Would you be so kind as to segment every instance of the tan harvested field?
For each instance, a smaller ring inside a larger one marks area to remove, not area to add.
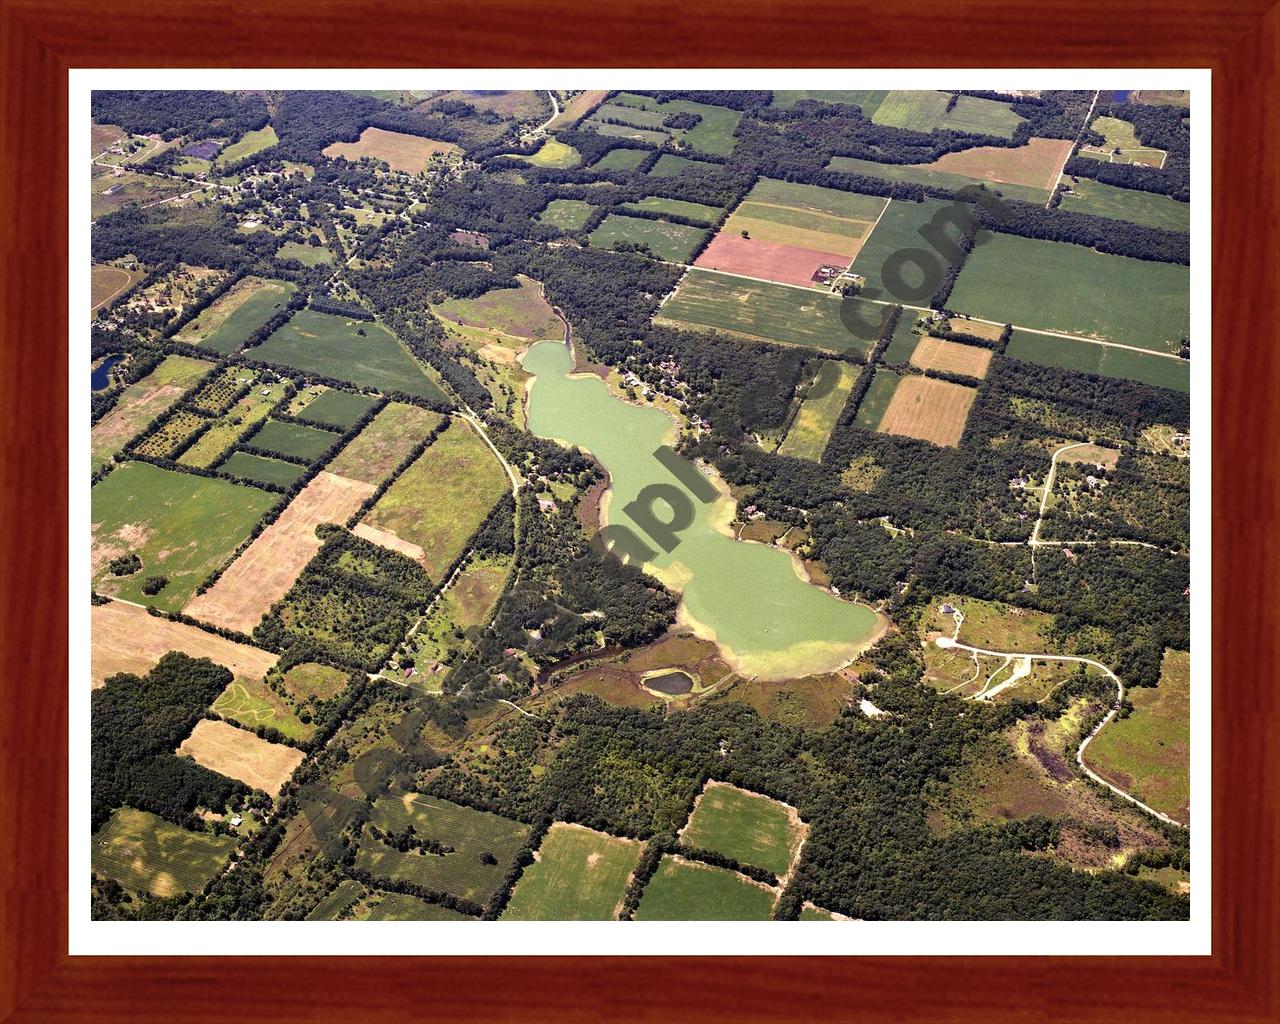
[[[1101,465],[1109,470],[1115,470],[1122,452],[1115,449],[1089,444],[1084,446],[1073,448],[1063,453],[1059,460],[1069,463],[1096,465]]]
[[[977,393],[975,389],[944,381],[913,374],[903,378],[894,392],[887,409],[877,429],[881,432],[921,439],[942,446],[957,446],[962,435],[968,414]]]
[[[410,453],[416,445],[426,437],[442,418],[439,413],[403,403],[391,402],[334,458],[328,467],[329,471],[342,477],[376,485],[389,476]]]
[[[1057,184],[1059,171],[1072,145],[1072,140],[1031,138],[1025,146],[1009,148],[1001,147],[979,147],[946,154],[932,163],[919,165],[927,169],[981,178],[995,182],[1039,188],[1050,192]]]
[[[1004,329],[1004,325],[957,317],[948,321],[948,328],[951,332],[967,334],[985,340],[998,341]]]
[[[602,102],[608,93],[608,90],[586,90],[571,99],[562,106],[561,113],[549,126],[549,130],[555,131],[582,117]]]
[[[433,155],[458,152],[458,147],[451,143],[371,127],[365,129],[356,143],[335,142],[323,150],[323,155],[332,158],[342,157],[355,163],[366,156],[385,162],[394,170],[406,173],[415,174],[425,169]]]
[[[356,525],[352,532],[361,538],[388,549],[398,552],[416,560],[421,560],[424,556],[424,550],[418,545],[400,538],[394,534],[374,527],[362,522]]]
[[[721,230],[694,263],[697,267],[788,284],[807,286],[814,284],[813,275],[821,265],[846,266],[850,258],[840,253],[821,251],[768,241],[756,237],[744,238],[738,233]]]
[[[149,614],[145,608],[117,601],[91,608],[91,679],[93,688],[101,687],[106,678],[121,672],[145,674],[169,651],[179,651],[195,658],[207,657],[230,670],[236,676],[254,680],[261,679],[278,660],[278,656],[258,648],[236,642],[195,627]]]
[[[910,359],[911,364],[924,369],[931,369],[985,379],[993,353],[990,349],[959,343],[926,335],[921,337]]]
[[[91,275],[91,294],[92,312],[97,310],[120,295],[145,275],[140,270],[130,271],[122,268],[104,264],[93,264]]]
[[[207,592],[194,598],[184,609],[185,613],[203,621],[249,634],[273,604],[282,598],[322,544],[315,534],[315,527],[323,523],[343,524],[375,490],[374,485],[322,471],[303,489],[275,522],[262,532]]]
[[[275,796],[305,757],[304,752],[291,746],[269,742],[245,730],[220,721],[201,719],[190,734],[177,749],[176,754],[192,757],[196,762],[213,771]]]

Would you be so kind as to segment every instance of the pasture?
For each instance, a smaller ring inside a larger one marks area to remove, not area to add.
[[[341,436],[337,433],[292,422],[270,419],[245,443],[250,447],[267,452],[295,458],[308,462],[313,462],[324,454]]]
[[[913,374],[901,379],[877,428],[878,432],[918,438],[944,447],[958,446],[969,412],[977,393],[975,389],[933,378]]]
[[[858,407],[855,422],[860,426],[869,430],[877,430],[901,380],[900,375],[883,367],[877,367],[872,382]]]
[[[417,361],[383,325],[370,321],[356,321],[303,308],[252,352],[255,358],[289,368],[313,372],[362,387],[399,392],[434,401],[444,401],[444,396]]]
[[[697,329],[717,330],[751,340],[808,347],[842,354],[851,353],[864,358],[874,343],[850,332],[841,319],[841,305],[846,301],[859,308],[864,319],[873,324],[880,320],[883,308],[855,299],[844,300],[828,293],[759,281],[693,268],[685,275],[671,299],[663,306],[655,322]]]
[[[130,270],[107,264],[93,264],[91,268],[90,291],[91,295],[92,311],[95,311],[123,294],[146,275],[139,269]]]
[[[248,131],[239,139],[221,151],[214,162],[216,168],[221,169],[278,145],[279,139],[273,126],[269,124],[260,129]]]
[[[772,890],[729,870],[675,858],[664,856],[657,871],[647,885],[635,914],[635,920],[704,921],[762,921],[770,919],[775,895]]]
[[[235,451],[219,465],[218,472],[227,476],[241,478],[257,483],[265,483],[287,488],[306,472],[306,468],[296,464],[244,451]]]
[[[283,244],[276,252],[276,258],[282,260],[294,260],[308,267],[314,267],[319,265],[330,264],[334,261],[334,256],[331,250],[325,245],[310,245],[291,240]]]
[[[376,486],[396,469],[418,443],[426,437],[442,418],[440,414],[420,407],[392,401],[386,405],[363,430],[342,449],[327,468],[338,476]]]
[[[343,523],[374,490],[375,486],[322,471],[298,494],[280,516],[253,541],[206,592],[190,602],[184,610],[188,615],[219,626],[249,634],[275,602],[282,598],[321,545],[314,528],[322,523]],[[278,500],[278,496],[250,488],[239,488],[262,496],[269,501]]]
[[[921,337],[910,358],[910,364],[923,369],[930,369],[982,379],[986,377],[993,354],[991,349],[946,340],[926,335]]]
[[[238,841],[233,837],[188,831],[153,814],[129,807],[119,807],[93,837],[91,860],[94,873],[117,882],[128,890],[163,897],[175,896],[185,892],[199,892],[207,882],[222,870]]]
[[[267,741],[245,730],[221,721],[201,719],[175,752],[180,756],[188,756],[211,771],[242,782],[273,797],[277,796],[284,784],[305,758],[304,752],[294,747]]]
[[[1112,186],[1083,177],[1075,178],[1064,177],[1063,182],[1070,185],[1070,191],[1063,196],[1059,208],[1064,210],[1111,218],[1145,226],[1183,232],[1189,231],[1190,217],[1190,205],[1160,194]]]
[[[369,824],[387,833],[401,833],[412,824],[415,838],[441,844],[448,853],[431,853],[413,849],[403,854],[375,838],[368,825],[362,835],[356,865],[376,877],[405,880],[482,904],[495,894],[531,829],[527,825],[498,815],[461,806],[434,797],[413,793],[384,795],[374,803]]]
[[[810,390],[813,394],[805,397],[797,414],[778,450],[779,455],[819,460],[826,446],[828,438],[840,415],[859,372],[858,366],[840,360],[827,360],[822,362]]]
[[[913,353],[920,341],[921,336],[912,330],[916,320],[916,313],[912,310],[904,309],[897,322],[890,343],[882,355],[881,363],[891,366],[904,366],[908,364]]]
[[[1005,351],[1007,357],[1038,365],[1056,367],[1109,377],[1132,380],[1150,385],[1168,388],[1190,394],[1190,361],[1170,358],[1161,355],[1098,345],[1088,341],[1015,330]]]
[[[612,249],[620,243],[644,245],[653,256],[668,263],[684,264],[707,233],[705,229],[677,223],[637,218],[611,213],[589,236],[591,245],[598,248]]]
[[[512,338],[524,340],[563,339],[565,328],[542,294],[540,286],[529,278],[519,276],[519,288],[492,289],[474,298],[451,298],[433,307],[433,312],[452,323],[484,332],[499,342]]]
[[[638,841],[610,836],[576,825],[557,822],[552,825],[535,856],[535,862],[525,868],[503,916],[504,920],[614,920],[621,906],[630,875],[638,863],[642,847]]]
[[[745,865],[765,869],[780,877],[788,875],[807,830],[793,809],[771,798],[746,791],[722,782],[709,781],[697,799],[693,812],[680,834],[681,841],[690,846],[723,854]]]
[[[1100,155],[1109,155],[1111,162],[1142,164],[1158,168],[1163,166],[1166,154],[1163,150],[1144,146],[1138,138],[1133,124],[1118,118],[1107,116],[1099,116],[1090,125],[1091,130],[1103,136],[1105,142],[1101,148],[1090,147],[1090,152],[1084,155],[1093,155],[1096,151]]]
[[[465,422],[455,421],[389,488],[364,519],[370,526],[385,530],[423,549],[419,562],[432,578],[438,580],[463,550],[467,542],[508,486],[507,476],[482,439]]]
[[[246,276],[188,323],[175,336],[175,340],[208,348],[222,355],[237,352],[248,338],[284,307],[298,288],[294,283]]]
[[[1182,265],[1154,262],[1101,253],[1083,246],[996,233],[987,243],[975,248],[958,277],[948,302],[950,308],[994,321],[1109,340],[1159,352],[1176,352],[1182,339],[1189,334],[1190,269]]]
[[[650,196],[636,202],[624,203],[619,209],[626,211],[641,211],[680,216],[709,225],[715,222],[724,211],[723,208],[693,202]]]
[[[99,592],[170,611],[180,609],[198,585],[232,553],[279,496],[221,479],[162,469],[147,463],[129,461],[92,488],[92,566],[94,585]],[[114,577],[107,566],[113,558],[132,553],[139,555],[143,567],[131,576]],[[146,578],[153,575],[166,575],[170,582],[156,595],[147,595],[141,590]]]
[[[357,163],[364,157],[387,163],[392,170],[409,174],[417,174],[427,168],[433,158],[439,155],[451,155],[460,151],[455,144],[373,127],[369,127],[362,132],[359,140],[353,143],[335,142],[325,148],[321,154],[332,159],[342,158]]]
[[[582,227],[590,217],[594,207],[582,200],[570,199],[554,199],[538,214],[537,220],[567,232],[575,231]]]
[[[592,171],[635,171],[650,155],[650,150],[629,148],[615,148],[608,152],[591,166]]]
[[[211,711],[250,730],[262,726],[275,729],[287,738],[300,741],[309,740],[315,733],[315,725],[302,722],[294,709],[262,680],[233,680],[210,707]]]
[[[90,450],[91,468],[96,471],[120,451],[129,440],[163,412],[175,404],[182,395],[213,369],[215,364],[184,356],[172,355],[167,357],[148,375],[128,386],[122,391],[114,407],[92,428]]]
[[[577,150],[570,146],[555,139],[547,139],[534,155],[520,158],[536,166],[560,169],[567,169],[577,166],[581,161],[581,157]]]

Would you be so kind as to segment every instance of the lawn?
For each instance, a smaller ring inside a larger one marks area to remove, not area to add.
[[[332,263],[334,259],[333,253],[324,245],[314,246],[293,241],[287,241],[276,251],[276,258],[280,260],[295,260],[308,267]]]
[[[640,857],[641,844],[634,840],[613,837],[575,825],[554,823],[540,846],[536,861],[525,868],[503,917],[512,920],[614,920],[622,902],[629,877]]]
[[[339,476],[377,485],[394,471],[418,443],[427,437],[442,418],[440,414],[415,406],[391,401],[361,432],[345,446],[328,466],[328,470]]]
[[[708,782],[681,834],[681,841],[690,846],[720,853],[748,866],[762,868],[780,876],[787,875],[804,833],[804,826],[787,806],[773,799],[725,784]]]
[[[723,208],[697,203],[659,197],[647,197],[639,201],[623,204],[620,209],[630,211],[646,211],[661,214],[670,214],[683,217],[709,225],[715,222],[724,211]]]
[[[1165,195],[1109,185],[1086,178],[1062,179],[1070,185],[1071,191],[1063,196],[1059,209],[1111,218],[1145,226],[1183,232],[1189,231],[1190,208],[1188,203],[1176,201]]]
[[[1157,351],[1176,352],[1182,339],[1189,334],[1190,269],[1182,265],[1154,262],[1101,253],[1083,246],[997,233],[971,253],[954,286],[948,307],[990,320],[1099,338]]]
[[[163,897],[201,891],[206,882],[220,872],[237,843],[235,838],[188,831],[153,814],[128,807],[119,807],[92,838],[92,866],[95,873],[114,880],[127,889]]]
[[[836,360],[827,360],[822,363],[809,394],[804,400],[779,450],[779,455],[819,460],[826,446],[828,438],[840,415],[859,372],[859,366]]]
[[[306,472],[306,468],[293,463],[241,451],[237,451],[231,454],[218,468],[219,473],[252,481],[271,484],[287,488]]]
[[[368,825],[361,838],[356,865],[376,877],[408,881],[483,904],[497,891],[531,829],[525,824],[491,813],[475,810],[430,796],[410,793],[380,797],[372,808],[370,824],[389,834],[402,832],[411,824],[418,839],[432,841],[450,849],[450,853],[400,852],[375,838]]]
[[[533,165],[559,169],[567,169],[577,166],[581,161],[581,156],[573,147],[554,139],[547,139],[536,153],[531,156],[523,158]]]
[[[868,176],[885,180],[937,186],[957,190],[967,185],[984,185],[1010,199],[1042,203],[1048,198],[1049,190],[1032,186],[993,182],[980,177],[941,170],[927,164],[896,164],[884,163],[858,158],[837,156],[830,159],[827,170]]]
[[[865,279],[865,291],[870,297],[925,306],[940,282],[946,267],[945,259],[920,235],[919,231],[943,210],[955,210],[955,204],[934,199],[926,199],[920,203],[897,200],[889,202],[869,238],[865,241],[852,264],[852,271]],[[887,287],[881,273],[890,257],[905,249],[921,249],[935,257],[936,275],[927,282],[915,263],[907,263],[902,283],[907,289],[897,288],[905,293],[900,295]],[[947,227],[947,236],[954,240],[960,237],[961,231],[954,227]],[[910,321],[915,314],[907,309],[900,319]]]
[[[462,552],[469,539],[507,488],[507,476],[482,439],[463,422],[456,421],[395,481],[364,519],[370,526],[389,531],[402,540],[418,545],[423,553],[419,561],[434,580],[438,580]]]
[[[96,471],[122,449],[125,443],[171,406],[188,390],[214,369],[213,363],[184,356],[167,356],[151,373],[125,388],[121,393],[113,409],[93,427],[91,435],[91,468]]]
[[[100,592],[171,611],[183,607],[198,585],[229,557],[267,510],[279,500],[279,495],[220,479],[164,469],[143,462],[131,462],[115,470],[92,489],[93,550],[92,559],[94,585]],[[113,577],[107,564],[112,558],[131,553],[140,555],[142,570],[125,577]],[[169,584],[155,596],[144,595],[142,587],[146,577],[159,574],[169,577]]]
[[[340,434],[287,421],[269,420],[245,443],[247,447],[311,462],[323,455],[339,438]]]
[[[264,128],[247,132],[238,140],[220,152],[215,162],[215,167],[222,168],[279,144],[279,139],[273,126],[268,124]]]
[[[890,403],[901,378],[898,374],[883,367],[878,367],[875,372],[872,382],[858,407],[855,422],[860,426],[871,431],[877,429]]]
[[[842,298],[827,293],[693,269],[682,280],[675,295],[664,305],[656,322],[723,331],[753,340],[796,345],[844,354],[849,352],[865,358],[873,346],[873,342],[850,331],[841,320]],[[885,308],[855,300],[846,300],[871,324],[879,323]]]
[[[753,883],[736,873],[725,869],[675,860],[665,855],[657,871],[647,885],[635,915],[636,920],[669,920],[678,921],[717,920],[740,921],[771,919],[774,891]]]
[[[445,397],[409,352],[380,323],[353,320],[305,309],[299,311],[252,353],[256,359],[337,379],[359,386],[399,392],[443,403]]]
[[[636,243],[645,245],[654,256],[669,263],[685,263],[707,233],[706,229],[675,223],[637,218],[611,213],[589,236],[591,245],[598,248],[612,249],[619,243]]]
[[[322,393],[311,401],[297,414],[297,418],[344,431],[350,429],[377,403],[377,399],[371,396],[334,389],[330,389]]]
[[[1099,345],[1086,341],[1014,330],[1005,352],[1005,356],[1038,365],[1057,367],[1109,377],[1133,380],[1190,394],[1190,361]]]
[[[538,220],[566,232],[575,231],[582,227],[590,217],[594,207],[582,200],[568,199],[554,199],[538,215]]]
[[[251,276],[242,279],[177,333],[175,340],[205,347],[224,355],[234,353],[274,315],[286,306],[298,286],[290,282],[267,280]]]
[[[592,165],[591,170],[596,171],[633,171],[650,156],[650,151],[645,149],[617,148],[610,151]]]

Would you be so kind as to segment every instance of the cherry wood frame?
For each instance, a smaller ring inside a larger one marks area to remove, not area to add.
[[[0,355],[0,688],[0,1019],[12,1021],[389,1021],[429,1016],[442,1020],[778,1020],[1242,1022],[1280,1020],[1277,776],[1277,649],[1280,645],[1276,561],[1278,359],[1274,316],[1278,174],[1280,11],[1270,0],[1080,0],[1064,6],[1029,0],[896,0],[877,4],[848,0],[742,0],[728,8],[663,0],[446,3],[441,0],[284,0],[241,6],[216,0],[0,0],[0,237],[5,255],[0,300],[4,331]],[[72,67],[523,67],[887,67],[933,66],[949,58],[958,65],[1009,67],[1210,67],[1213,71],[1214,431],[1213,954],[1195,958],[779,958],[766,965],[747,958],[187,958],[69,957],[67,953],[67,656],[67,349],[67,70]]]

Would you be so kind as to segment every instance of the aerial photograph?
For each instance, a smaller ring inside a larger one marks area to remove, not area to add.
[[[89,552],[89,681],[73,678],[72,702],[89,701],[90,804],[72,824],[90,844],[93,921],[1189,921],[1191,914],[1191,94],[1144,90],[269,90],[93,91],[85,173],[90,296],[91,432],[71,473],[92,483],[78,545]]]

